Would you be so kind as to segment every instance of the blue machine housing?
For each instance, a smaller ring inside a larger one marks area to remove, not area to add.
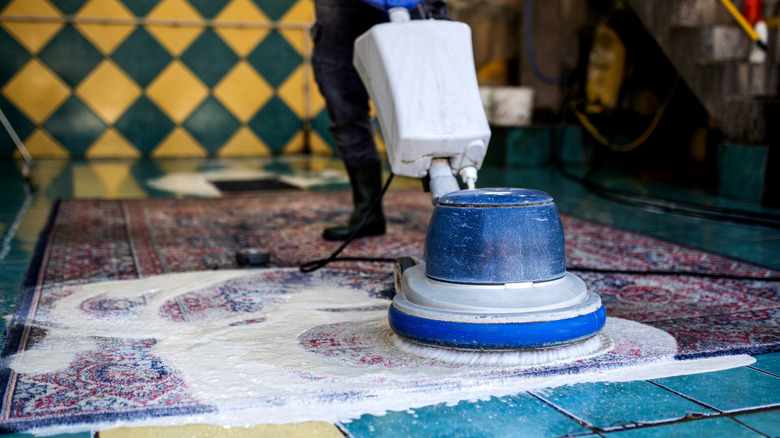
[[[397,294],[389,311],[389,324],[398,336],[425,345],[464,350],[520,350],[549,348],[572,344],[594,337],[605,326],[606,312],[599,296],[588,290],[583,280],[565,270],[565,247],[562,221],[551,196],[538,190],[510,188],[495,188],[458,191],[442,196],[435,207],[426,238],[425,261],[411,267],[396,265]]]
[[[437,280],[460,283],[489,284],[519,283],[551,280],[563,277],[566,273],[563,228],[559,214],[552,198],[544,192],[528,189],[501,189],[488,189],[466,190],[450,193],[440,198],[429,225],[425,251],[426,275]]]
[[[389,311],[389,323],[394,332],[399,336],[421,344],[454,349],[487,351],[504,350],[520,350],[549,348],[569,344],[592,336],[604,327],[606,320],[606,310],[602,304],[595,312],[557,320],[517,323],[469,323],[429,319],[413,316],[399,311],[392,305]]]
[[[361,0],[365,3],[369,4],[369,5],[386,12],[391,9],[397,7],[403,7],[407,9],[412,9],[418,4],[420,0]]]

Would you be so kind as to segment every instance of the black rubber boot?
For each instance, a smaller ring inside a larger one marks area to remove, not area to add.
[[[347,239],[369,211],[375,199],[380,196],[382,187],[382,169],[381,162],[373,165],[357,166],[348,166],[347,170],[352,188],[354,210],[349,219],[347,224],[326,228],[323,233],[323,239],[331,241],[338,241]],[[376,210],[355,237],[375,236],[385,234],[386,230],[386,225],[380,200]]]

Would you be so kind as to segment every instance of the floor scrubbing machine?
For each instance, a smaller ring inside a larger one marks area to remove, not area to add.
[[[389,325],[400,338],[426,346],[475,351],[504,351],[546,349],[572,345],[593,338],[604,326],[607,314],[599,296],[588,290],[581,279],[565,270],[564,239],[562,221],[551,196],[538,190],[515,188],[474,189],[491,134],[479,93],[472,52],[470,27],[463,23],[439,20],[410,20],[406,6],[389,9],[390,22],[374,26],[355,41],[355,65],[373,101],[386,144],[390,164],[394,174],[417,178],[430,177],[430,191],[435,208],[427,232],[424,260],[405,259],[396,264],[396,294],[389,312]],[[461,190],[455,175],[459,175],[465,189]]]

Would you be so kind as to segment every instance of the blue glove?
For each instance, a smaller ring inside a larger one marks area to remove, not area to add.
[[[403,7],[410,10],[416,7],[420,0],[362,0],[366,3],[372,6],[385,12],[392,8],[399,7]]]

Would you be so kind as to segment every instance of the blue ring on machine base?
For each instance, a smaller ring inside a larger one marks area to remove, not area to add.
[[[389,312],[389,323],[394,332],[401,337],[425,345],[465,350],[515,350],[547,348],[568,344],[595,334],[604,327],[606,320],[606,311],[603,305],[594,312],[560,320],[514,323],[470,323],[435,320],[417,317],[401,312],[391,305]]]

